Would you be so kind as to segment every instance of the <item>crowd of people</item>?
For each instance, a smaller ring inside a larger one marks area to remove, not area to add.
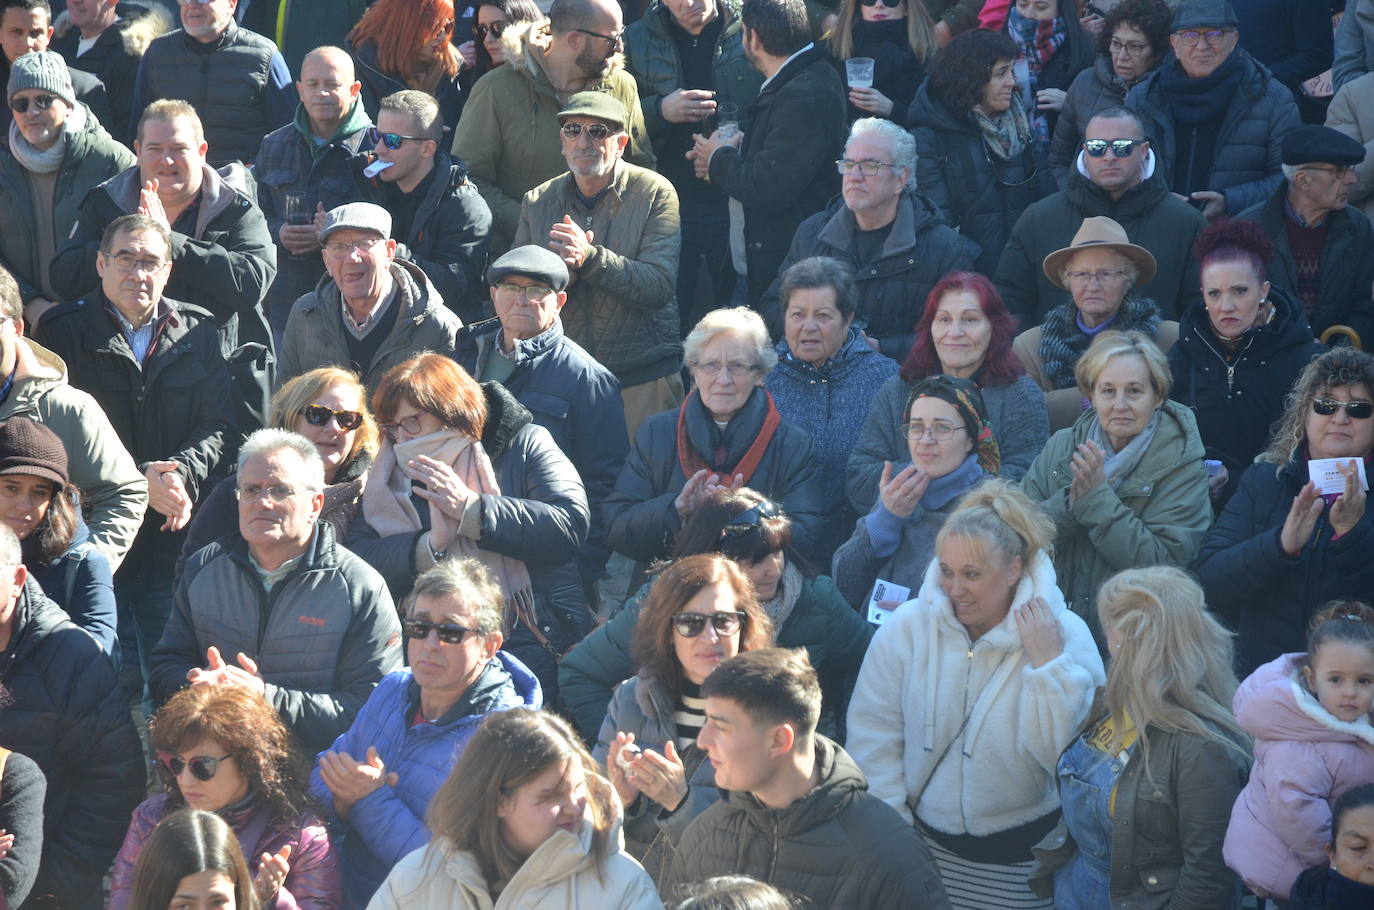
[[[1374,389],[1374,99],[1374,0],[395,0],[0,0],[0,620],[0,910],[571,910],[964,910],[1120,908],[1334,910],[1374,907]]]

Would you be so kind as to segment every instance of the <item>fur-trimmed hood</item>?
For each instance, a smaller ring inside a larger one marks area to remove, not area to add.
[[[543,67],[543,55],[551,46],[553,38],[548,18],[533,22],[514,24],[503,31],[501,39],[506,61],[518,70],[537,82],[549,82]],[[613,74],[625,67],[624,54],[618,52],[612,57],[610,67],[602,81],[607,82]],[[588,86],[589,91],[601,86]]]

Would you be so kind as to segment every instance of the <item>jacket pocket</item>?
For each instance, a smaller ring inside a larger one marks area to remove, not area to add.
[[[567,399],[547,392],[535,390],[525,390],[518,397],[521,403],[531,411],[536,423],[548,430],[560,447],[566,443],[566,426],[571,404]]]

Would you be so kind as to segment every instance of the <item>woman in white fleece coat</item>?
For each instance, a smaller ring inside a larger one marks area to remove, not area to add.
[[[1067,609],[1046,549],[1054,530],[1049,520],[1018,488],[992,480],[970,493],[945,524],[936,540],[936,553],[916,599],[901,606],[874,635],[850,703],[847,749],[868,777],[871,792],[914,821],[930,843],[954,907],[1051,907],[1031,894],[1027,884],[1033,845],[1056,824],[1058,804],[1055,771],[1059,755],[1086,719],[1096,689],[1105,682],[1104,666],[1086,623]]]

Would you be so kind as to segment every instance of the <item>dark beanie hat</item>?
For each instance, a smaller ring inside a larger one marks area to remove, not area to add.
[[[51,429],[26,417],[16,416],[0,423],[0,475],[23,474],[46,478],[64,487],[68,484],[68,457],[61,441]]]

